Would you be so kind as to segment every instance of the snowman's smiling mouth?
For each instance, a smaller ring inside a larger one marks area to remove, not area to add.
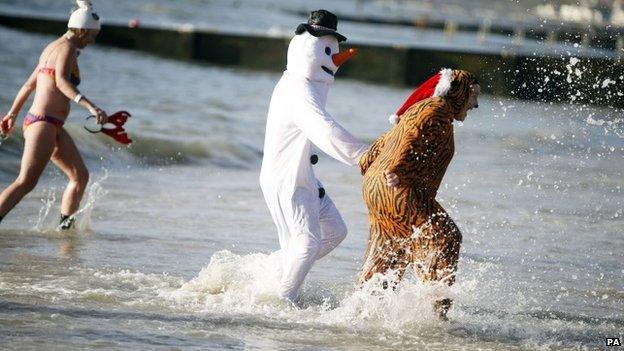
[[[327,73],[332,76],[334,76],[334,72],[330,70],[330,69],[325,66],[321,66],[322,69]]]

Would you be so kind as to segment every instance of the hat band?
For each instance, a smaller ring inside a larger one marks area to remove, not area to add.
[[[310,26],[314,28],[314,29],[325,30],[336,31],[336,29],[333,29],[328,27],[317,25],[311,24]]]

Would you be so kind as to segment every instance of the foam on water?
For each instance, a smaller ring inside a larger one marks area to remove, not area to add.
[[[208,264],[194,278],[186,279],[166,274],[150,274],[137,271],[100,268],[70,268],[61,276],[51,276],[24,282],[20,275],[3,274],[0,296],[27,298],[34,295],[56,304],[95,306],[103,310],[116,309],[120,306],[128,306],[135,310],[155,313],[199,316],[227,328],[240,325],[253,325],[260,328],[274,328],[311,333],[321,337],[348,338],[354,335],[386,347],[392,346],[461,349],[470,345],[495,349],[502,344],[509,349],[554,349],[572,347],[583,349],[597,339],[623,325],[623,320],[584,318],[559,312],[530,308],[532,295],[506,280],[493,262],[478,262],[469,258],[462,259],[457,283],[450,290],[437,284],[423,284],[412,274],[407,274],[395,289],[381,289],[381,281],[392,277],[377,276],[359,288],[352,284],[332,286],[319,281],[307,281],[301,293],[301,298],[296,306],[277,298],[278,273],[275,256],[258,253],[240,255],[225,250],[214,253]],[[450,295],[456,301],[449,313],[450,322],[442,322],[434,314],[431,303],[441,296]]]
[[[0,296],[22,296],[26,298],[30,296],[39,296],[56,303],[103,303],[110,307],[117,305],[140,306],[148,306],[162,302],[158,298],[158,294],[162,291],[179,287],[183,282],[182,278],[170,276],[166,274],[148,274],[127,270],[121,270],[68,267],[63,270],[63,275],[48,274],[44,279],[23,281],[19,274],[4,274],[4,284],[0,286]]]
[[[395,290],[382,288],[381,281],[394,278],[392,272],[387,276],[378,275],[358,289],[355,285],[347,286],[329,286],[316,282],[308,282],[302,289],[300,298],[295,305],[277,298],[280,276],[277,256],[258,253],[238,255],[226,250],[214,253],[209,264],[199,272],[198,276],[186,282],[178,289],[161,293],[161,297],[195,310],[213,313],[279,316],[292,320],[304,321],[315,324],[327,324],[366,330],[372,328],[398,331],[408,326],[419,324],[426,320],[435,319],[431,304],[438,296],[448,296],[448,287],[438,284],[422,284],[410,273]]]
[[[199,272],[198,276],[185,283],[176,291],[162,293],[162,297],[169,298],[177,303],[197,306],[201,309],[223,313],[237,312],[242,313],[252,313],[262,306],[285,306],[277,298],[277,289],[279,285],[279,272],[274,269],[279,266],[275,256],[258,253],[245,255],[237,255],[225,250],[217,252],[213,255],[208,265]]]
[[[333,329],[338,328],[344,331],[374,335],[380,340],[396,342],[405,345],[429,345],[434,339],[475,338],[491,342],[513,342],[522,348],[531,345],[543,348],[559,345],[579,345],[602,331],[609,330],[615,326],[607,321],[593,326],[591,322],[545,312],[526,313],[528,298],[522,290],[506,295],[504,285],[509,284],[492,263],[480,263],[467,259],[462,260],[463,269],[459,280],[451,289],[439,284],[423,284],[412,274],[408,274],[395,289],[383,289],[380,282],[393,277],[377,276],[358,289],[354,286],[320,287],[318,282],[305,284],[297,307],[276,299],[276,291],[279,278],[274,269],[276,265],[273,256],[262,254],[236,255],[227,250],[215,253],[208,265],[198,275],[173,291],[162,291],[160,296],[195,312],[233,316],[241,314],[270,321],[291,323],[302,328],[312,327]],[[449,294],[456,302],[449,314],[451,323],[440,322],[432,308],[432,301]],[[599,328],[593,332],[587,332],[593,328]],[[574,335],[573,340],[565,340]]]

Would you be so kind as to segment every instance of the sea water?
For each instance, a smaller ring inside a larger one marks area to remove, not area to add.
[[[437,196],[464,233],[456,284],[449,291],[455,300],[447,322],[438,321],[431,310],[431,302],[443,287],[423,284],[410,273],[396,290],[382,290],[373,282],[357,289],[355,281],[362,262],[368,231],[359,170],[331,160],[321,153],[315,171],[342,214],[350,231],[345,241],[327,257],[314,264],[295,306],[274,297],[279,277],[270,253],[278,248],[277,235],[258,185],[266,114],[272,89],[281,74],[169,61],[134,52],[94,46],[85,49],[79,59],[83,75],[82,93],[110,113],[125,108],[133,114],[126,128],[135,141],[130,148],[116,146],[105,137],[92,135],[81,129],[88,112],[73,105],[67,128],[81,151],[92,174],[75,232],[56,232],[61,195],[67,180],[51,165],[35,189],[0,224],[0,343],[5,350],[163,349],[414,350],[510,350],[601,349],[606,337],[621,336],[624,329],[624,236],[623,183],[624,129],[621,110],[577,105],[528,102],[483,95],[479,107],[455,128],[456,153]],[[328,110],[352,133],[369,144],[390,127],[386,117],[397,109],[412,89],[381,86],[338,78],[329,94]],[[7,111],[19,87],[35,67],[40,50],[55,37],[29,34],[0,28],[0,110]],[[0,187],[5,188],[17,175],[23,143],[20,129],[0,146]],[[612,78],[622,85],[622,76]]]

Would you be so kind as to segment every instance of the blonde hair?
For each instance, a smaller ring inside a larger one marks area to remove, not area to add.
[[[92,29],[73,28],[68,28],[68,31],[72,33],[79,39],[81,39],[87,36],[91,31],[96,31]]]

